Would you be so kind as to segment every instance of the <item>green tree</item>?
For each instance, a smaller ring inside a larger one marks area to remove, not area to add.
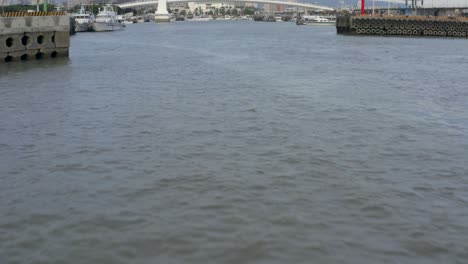
[[[212,10],[211,9],[208,13],[208,15],[212,16],[214,14]]]
[[[230,8],[226,10],[226,15],[230,15],[231,13],[231,9]]]
[[[186,11],[184,10],[183,10],[178,13],[182,16],[185,16],[186,15]]]
[[[220,11],[221,16],[224,16],[226,13],[226,11],[224,7],[222,7],[221,6]]]
[[[196,16],[199,16],[200,15],[199,8],[196,8],[194,12],[195,17]]]
[[[237,8],[233,8],[235,9],[232,9],[231,13],[233,16],[237,16],[238,15],[238,11]]]
[[[243,14],[246,15],[254,15],[256,10],[254,9],[256,8],[250,7],[244,7],[244,9],[242,11]]]

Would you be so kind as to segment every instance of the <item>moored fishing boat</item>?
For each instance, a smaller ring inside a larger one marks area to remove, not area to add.
[[[91,30],[91,27],[95,20],[94,15],[93,15],[88,11],[86,11],[85,5],[81,5],[81,6],[80,10],[76,13],[71,14],[72,17],[75,18],[75,32],[85,32]]]
[[[324,17],[318,16],[305,16],[303,17],[304,21],[304,24],[306,25],[310,25],[327,26],[334,26],[336,25],[336,21]]]
[[[114,10],[111,4],[106,4],[102,9],[100,8],[95,20],[95,21],[92,25],[92,29],[97,32],[110,31],[123,30],[125,26],[124,24],[119,22],[117,14]]]

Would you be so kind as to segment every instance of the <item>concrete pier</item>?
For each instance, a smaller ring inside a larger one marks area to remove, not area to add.
[[[463,18],[450,18],[419,16],[362,16],[340,15],[337,18],[337,33],[344,34],[369,35],[389,35],[412,36],[427,36],[450,37],[461,37],[466,38],[468,35],[468,20]]]
[[[165,0],[161,0],[158,2],[158,6],[157,9],[155,13],[155,22],[170,22],[170,16],[167,10],[167,1]]]
[[[6,13],[0,16],[0,59],[4,62],[11,62],[23,60],[29,60],[62,57],[68,57],[69,53],[70,39],[70,18],[63,12],[34,12],[30,13]]]

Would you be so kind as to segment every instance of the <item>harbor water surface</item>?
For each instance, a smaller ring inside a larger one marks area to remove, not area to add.
[[[203,23],[135,24],[120,32],[79,34],[71,38],[70,58],[0,64],[0,263],[393,263],[466,263],[468,255],[468,52],[466,39],[358,37],[336,35],[334,27],[298,27],[291,23],[220,22]]]

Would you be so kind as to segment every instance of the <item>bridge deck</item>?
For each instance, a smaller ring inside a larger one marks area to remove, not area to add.
[[[270,4],[274,4],[291,6],[304,8],[317,9],[325,10],[329,11],[333,11],[335,9],[330,7],[307,3],[287,2],[284,0],[236,0],[235,2],[255,3]],[[139,0],[131,2],[124,3],[117,5],[121,8],[127,8],[148,5],[155,5],[159,2],[156,0]],[[168,4],[172,3],[195,2],[220,2],[220,0],[199,0],[201,1],[193,0],[167,0]]]

